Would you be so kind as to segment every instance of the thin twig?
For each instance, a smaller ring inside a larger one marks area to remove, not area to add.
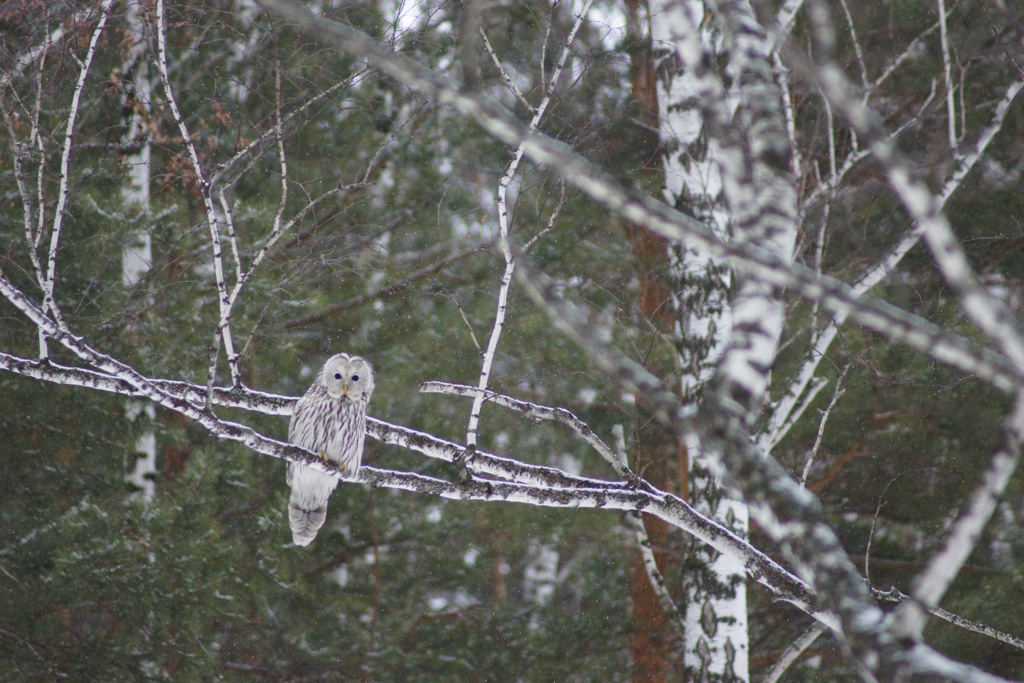
[[[534,113],[535,109],[525,97],[513,79],[508,75],[496,54],[482,26],[478,26],[478,30],[480,35],[483,39],[485,49],[491,58],[499,72],[506,86],[519,102],[524,105],[529,112]]]
[[[952,79],[952,61],[948,39],[947,20],[947,14],[944,0],[937,0],[939,15],[940,39],[943,61],[943,70],[947,111],[947,123],[949,142],[951,153],[956,156],[958,148],[958,139],[956,131],[956,125],[957,119],[956,115],[955,96]]]
[[[44,305],[62,329],[67,329],[54,297],[54,289],[56,281],[56,266],[58,247],[60,242],[62,225],[66,210],[70,179],[70,159],[77,116],[79,109],[81,97],[98,42],[106,23],[113,0],[105,0],[101,5],[100,18],[92,34],[84,60],[79,61],[80,67],[79,77],[74,90],[65,127],[64,142],[61,154],[59,184],[57,199],[51,231],[46,274],[44,284]]]
[[[896,57],[883,71],[881,75],[873,82],[864,96],[866,98],[872,94],[906,61],[920,54],[920,50],[926,38],[939,29],[939,23],[937,22],[924,31],[908,44],[901,54]]]
[[[641,513],[626,513],[626,522],[632,528],[646,573],[652,589],[658,597],[664,611],[669,617],[675,627],[675,634],[681,645],[685,643],[685,636],[687,629],[685,619],[668,590],[666,581],[657,564],[648,532]],[[615,425],[613,432],[618,459],[625,466],[627,462],[627,456],[624,431],[621,425]]]
[[[986,636],[1011,646],[1024,652],[1024,639],[997,630],[991,627],[961,617],[941,608],[935,608],[929,613],[960,628]],[[903,604],[913,599],[894,587],[886,591],[872,587],[872,593],[876,599],[887,602]]]
[[[761,683],[776,683],[788,669],[800,656],[824,631],[824,627],[819,623],[815,623],[797,638],[782,654]]]
[[[869,585],[871,584],[870,569],[870,555],[876,523],[882,507],[884,503],[884,497],[886,492],[895,480],[895,479],[888,483],[880,494],[877,506],[873,516],[865,549],[864,562],[864,570],[865,578]]]
[[[899,633],[919,638],[924,626],[927,613],[936,608],[976,545],[997,504],[1019,463],[1024,435],[1024,391],[1020,391],[1010,414],[1004,419],[1001,442],[993,454],[979,484],[973,492],[966,506],[948,533],[942,548],[930,559],[926,568],[914,579],[912,593],[913,599],[905,603],[897,610],[894,628]]]
[[[558,182],[560,190],[559,202],[551,214],[545,227],[527,242],[523,245],[522,250],[524,253],[529,251],[541,238],[552,230],[557,219],[564,205],[566,197],[565,184],[564,178],[559,178]]]
[[[474,330],[464,310],[455,297],[447,292],[443,292],[457,309],[470,335],[471,340],[478,353],[483,354],[483,349],[478,340]]]
[[[382,287],[372,292],[354,297],[328,308],[323,311],[291,320],[284,324],[284,329],[297,329],[311,326],[338,315],[343,312],[367,302],[389,297],[401,291],[418,280],[436,273],[469,255],[486,250],[492,246],[494,242],[490,241],[469,248],[440,260],[415,272],[393,284]]]
[[[861,46],[856,33],[852,15],[846,0],[839,0],[846,19],[851,41],[854,47],[855,54],[861,77],[861,83],[865,89],[869,88],[867,71]]]
[[[842,386],[851,366],[848,364],[844,369],[839,378],[837,379],[834,394],[827,408],[823,411],[814,445],[810,455],[804,467],[800,481],[800,486],[806,488],[806,482],[811,468],[820,448],[825,430],[826,424],[832,411],[839,400],[845,392],[845,388]]]
[[[258,137],[236,153],[232,158],[215,168],[210,180],[212,185],[219,186],[227,173],[242,159],[254,154],[272,140],[276,140],[278,136],[277,125],[264,132]],[[344,87],[356,84],[368,71],[364,70],[340,81],[309,99],[299,107],[281,119],[281,125],[289,124],[315,104],[329,97]],[[244,173],[239,173],[223,181],[224,187],[231,187]]]

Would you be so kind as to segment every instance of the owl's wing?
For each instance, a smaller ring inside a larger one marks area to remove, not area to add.
[[[296,463],[289,463],[287,469],[287,482],[291,489],[288,509],[290,526],[294,544],[304,546],[312,542],[325,521],[329,496],[337,484],[337,478]],[[296,403],[289,429],[289,440],[296,445],[316,453],[327,455],[330,441],[324,439],[330,432],[332,404],[325,391],[315,385]]]

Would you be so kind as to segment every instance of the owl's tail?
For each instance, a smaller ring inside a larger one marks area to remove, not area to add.
[[[291,490],[288,508],[289,523],[295,544],[299,546],[309,545],[315,538],[318,532],[325,522],[329,497],[338,484],[337,478],[304,466],[289,463],[287,480]]]
[[[299,546],[307,546],[314,540],[319,530],[325,523],[327,508],[327,501],[312,504],[307,500],[301,500],[293,488],[288,507],[289,521],[294,543]]]

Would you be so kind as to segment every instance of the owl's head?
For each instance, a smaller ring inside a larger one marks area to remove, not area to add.
[[[322,379],[328,394],[334,398],[346,397],[351,400],[367,404],[374,388],[374,381],[372,369],[369,363],[361,357],[344,354],[338,354],[328,359],[322,370]]]

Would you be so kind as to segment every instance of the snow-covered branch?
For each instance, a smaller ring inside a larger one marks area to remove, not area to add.
[[[562,408],[554,408],[516,399],[490,390],[484,390],[484,399],[502,407],[522,413],[531,419],[556,421],[567,426],[588,442],[594,449],[613,469],[621,477],[632,485],[644,488],[651,488],[650,484],[639,477],[627,467],[620,455],[616,453],[581,420],[569,410]],[[435,381],[420,384],[420,392],[467,397],[474,397],[480,395],[480,388]]]
[[[805,584],[754,547],[714,521],[698,513],[681,499],[657,490],[640,490],[628,485],[566,474],[553,468],[531,465],[478,450],[469,467],[478,474],[500,478],[504,481],[472,479],[467,482],[454,483],[413,473],[362,468],[359,480],[372,485],[420,492],[452,499],[515,502],[551,507],[613,509],[627,511],[641,511],[661,518],[715,548],[718,552],[730,554],[746,567],[749,575],[779,599],[786,601],[827,624],[835,624],[826,614],[819,612]],[[304,464],[341,477],[339,469],[293,445],[265,437],[246,425],[221,419],[203,409],[207,388],[189,383],[157,380],[144,377],[125,367],[107,362],[108,370],[79,369],[0,353],[0,368],[45,381],[91,388],[131,396],[144,396],[195,420],[218,438],[240,442],[257,453]],[[447,462],[453,462],[465,447],[418,431],[370,418],[366,427],[371,438]],[[290,414],[294,398],[235,388],[223,388],[213,392],[214,404],[283,416]]]
[[[501,501],[570,508],[603,508],[654,514],[720,551],[738,558],[750,576],[780,599],[791,603],[831,628],[836,623],[815,607],[815,599],[805,584],[752,546],[672,495],[568,474],[552,468],[530,465],[478,450],[470,467],[479,473],[504,480],[471,480],[467,483],[455,483],[410,473],[364,468],[359,481],[373,485],[413,491],[459,500]],[[0,369],[37,380],[134,397],[151,397],[150,386],[166,398],[161,405],[185,413],[197,414],[206,400],[207,387],[185,382],[145,377],[131,371],[128,378],[105,371],[61,365],[48,360],[28,359],[0,352]],[[302,463],[335,474],[341,474],[311,454],[289,444],[265,437],[246,426],[207,415],[198,422],[218,438],[237,441],[261,454]],[[373,439],[452,463],[465,447],[416,430],[368,418],[368,433]],[[296,398],[238,387],[217,387],[213,393],[213,405],[287,417]],[[935,615],[960,625],[971,624],[972,629],[1012,644],[1013,637],[937,609]]]

